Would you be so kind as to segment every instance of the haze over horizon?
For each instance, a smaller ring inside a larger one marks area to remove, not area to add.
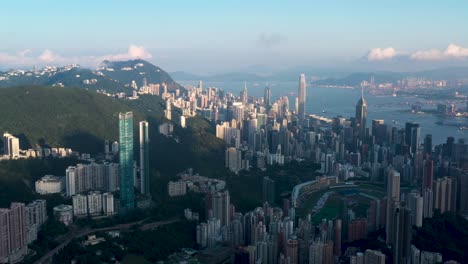
[[[302,66],[326,69],[411,71],[453,66],[468,66],[468,30],[464,26],[468,24],[468,18],[465,13],[468,4],[457,1],[434,2],[422,1],[377,3],[368,0],[351,2],[339,1],[303,1],[280,3],[263,1],[236,3],[201,1],[186,1],[130,3],[103,1],[97,3],[82,0],[78,3],[54,1],[32,2],[4,2],[0,18],[2,41],[0,45],[0,69],[17,68],[50,65],[78,64],[93,68],[103,60],[125,60],[139,58],[147,60],[170,71],[183,71],[199,74],[206,74],[242,70],[259,65],[268,69],[281,69]]]

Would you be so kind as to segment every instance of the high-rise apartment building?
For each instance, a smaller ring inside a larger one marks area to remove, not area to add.
[[[263,202],[268,202],[271,206],[274,202],[275,196],[275,181],[266,176],[266,177],[263,178],[262,190]]]
[[[392,168],[387,174],[387,211],[386,232],[387,236],[386,237],[387,244],[391,244],[393,239],[391,238],[393,237],[394,221],[393,212],[396,204],[399,204],[400,198],[400,174],[396,170]]]
[[[134,208],[135,206],[134,180],[133,161],[133,112],[129,112],[125,113],[119,113],[119,154],[120,176],[120,205],[122,209],[121,212],[124,213],[130,209]]]
[[[423,197],[418,193],[410,193],[407,200],[408,206],[412,213],[411,216],[411,225],[416,225],[414,226],[421,227],[422,225],[423,216],[424,210],[424,197]]]
[[[150,195],[150,187],[149,164],[149,141],[148,126],[148,122],[142,120],[139,124],[140,154],[140,179],[141,183],[140,190],[141,188],[141,193],[146,195]]]
[[[105,163],[101,164],[93,163],[88,164],[78,164],[75,166],[71,166],[66,169],[65,183],[66,195],[71,196],[81,193],[91,191],[108,191],[112,192],[119,189],[119,164],[113,163]]]
[[[9,209],[5,208],[0,208],[0,262],[13,263],[19,262],[27,253],[26,215],[25,210],[25,205],[22,203],[12,203]]]
[[[392,243],[393,255],[393,264],[410,263],[411,257],[411,239],[412,235],[411,228],[411,217],[412,213],[410,209],[400,204],[394,208],[392,216],[394,220],[393,225],[393,239]]]
[[[385,264],[386,259],[384,254],[382,252],[374,250],[367,249],[365,252],[364,259],[365,264]]]
[[[439,209],[441,213],[443,213],[448,211],[455,212],[457,207],[456,205],[457,191],[457,182],[455,178],[449,177],[438,178],[435,182],[434,180],[433,195],[434,201],[433,206],[434,204],[434,209]]]
[[[303,74],[301,74],[299,79],[298,96],[298,117],[300,121],[304,120],[305,119],[306,107],[306,82],[305,75]]]
[[[20,153],[19,139],[11,134],[7,133],[6,132],[3,136],[4,154],[10,157],[11,158],[18,157]]]

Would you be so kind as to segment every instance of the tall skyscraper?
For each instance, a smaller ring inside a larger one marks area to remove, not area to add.
[[[334,233],[334,239],[333,237],[334,245],[334,249],[333,249],[335,257],[336,256],[340,256],[341,254],[341,239],[342,225],[342,221],[341,219],[337,219],[335,220]]]
[[[398,205],[400,200],[400,175],[397,171],[391,168],[387,175],[387,208],[386,235],[387,233],[386,240],[387,244],[391,244],[393,241],[392,236],[393,238],[394,220],[393,213],[395,209],[395,205]]]
[[[430,134],[426,134],[425,138],[424,139],[424,154],[427,155],[431,155],[432,151],[432,135]]]
[[[406,144],[409,148],[411,154],[417,153],[416,152],[420,143],[420,138],[421,130],[419,124],[409,122],[405,124],[405,142]]]
[[[367,110],[367,103],[365,99],[363,93],[363,89],[361,92],[361,97],[357,103],[356,106],[356,125],[359,137],[362,139],[365,137],[366,133]]]
[[[120,177],[120,205],[122,209],[121,211],[124,213],[128,210],[134,208],[135,202],[133,168],[133,112],[128,112],[126,113],[119,113],[119,149]]]
[[[223,191],[225,192],[220,192],[213,194],[212,199],[212,204],[211,206],[213,213],[214,218],[219,219],[220,221],[221,226],[229,226],[230,224],[230,210],[229,212],[230,204],[230,198],[229,191]]]
[[[263,198],[263,202],[268,202],[271,206],[274,202],[275,194],[275,181],[266,176],[266,177],[263,178],[263,183],[262,188],[263,186],[262,194]]]
[[[266,110],[268,111],[270,110],[271,98],[271,91],[269,86],[268,85],[265,87],[264,94],[264,102]]]
[[[241,98],[242,102],[244,105],[247,104],[248,100],[248,92],[246,82],[244,84],[244,88],[242,92],[241,93]]]
[[[299,80],[298,99],[298,116],[300,121],[304,120],[305,119],[306,107],[306,82],[305,75],[303,74],[301,74]]]
[[[411,257],[411,235],[412,237],[411,228],[411,210],[404,206],[398,205],[393,212],[392,216],[394,219],[394,231],[392,244],[393,252],[393,264],[410,263]]]
[[[139,134],[140,144],[140,169],[141,193],[146,195],[150,195],[150,187],[149,164],[149,142],[148,125],[148,121],[141,121],[139,124],[139,130],[140,136]]]
[[[422,191],[424,191],[426,189],[432,189],[434,177],[433,176],[434,167],[433,162],[430,158],[425,158],[427,159],[423,161],[423,174],[422,187]]]

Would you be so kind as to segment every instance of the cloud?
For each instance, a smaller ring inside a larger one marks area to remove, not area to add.
[[[434,49],[429,49],[431,50],[417,51],[410,55],[410,58],[414,60],[440,60],[444,59],[444,55],[440,50]]]
[[[104,60],[117,61],[121,60],[142,59],[150,59],[152,58],[152,54],[147,51],[143,46],[131,45],[130,45],[126,53],[105,55],[106,56],[98,57],[99,61],[99,62]]]
[[[389,48],[375,48],[369,51],[369,52],[367,55],[367,59],[370,61],[389,60],[401,54],[401,53],[392,47],[387,47]]]
[[[55,54],[50,50],[46,49],[41,55],[39,55],[38,59],[46,63],[55,63],[60,61],[63,60],[62,58]]]
[[[26,64],[30,63],[30,59],[28,55],[32,51],[28,49],[25,50],[21,51],[20,51],[14,54],[2,53],[0,53],[0,64],[10,65],[14,66],[19,65]]]
[[[272,47],[277,46],[287,40],[288,39],[284,36],[279,34],[273,33],[274,34],[261,33],[258,38],[258,44],[264,47]]]
[[[121,60],[142,59],[152,59],[152,54],[147,51],[143,46],[130,45],[125,53],[109,54],[101,56],[77,56],[67,57],[61,56],[49,49],[45,49],[39,55],[36,51],[35,55],[32,50],[27,49],[14,53],[10,53],[0,52],[0,65],[10,67],[28,67],[36,65],[40,66],[51,65],[79,64],[85,66],[93,67],[99,65],[104,60],[117,61]]]
[[[410,58],[414,60],[432,61],[437,60],[461,59],[465,59],[468,58],[468,48],[466,48],[459,46],[455,44],[451,44],[443,51],[436,49],[417,51],[412,54],[411,54]]]
[[[468,57],[468,48],[464,48],[456,45],[454,44],[450,44],[447,48],[444,53],[446,56],[458,58],[464,58]]]

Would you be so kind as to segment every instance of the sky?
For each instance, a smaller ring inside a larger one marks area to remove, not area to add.
[[[0,8],[0,68],[25,67],[35,65],[55,65],[77,63],[90,67],[95,66],[103,59],[122,60],[137,58],[145,59],[169,71],[184,71],[201,74],[231,71],[248,68],[254,65],[262,65],[274,68],[284,68],[305,65],[321,68],[364,67],[397,70],[405,68],[427,68],[468,65],[468,1],[453,0],[439,1],[421,0],[403,1],[344,0],[314,1],[261,1],[206,1],[202,0],[172,1],[47,1],[3,1]]]

